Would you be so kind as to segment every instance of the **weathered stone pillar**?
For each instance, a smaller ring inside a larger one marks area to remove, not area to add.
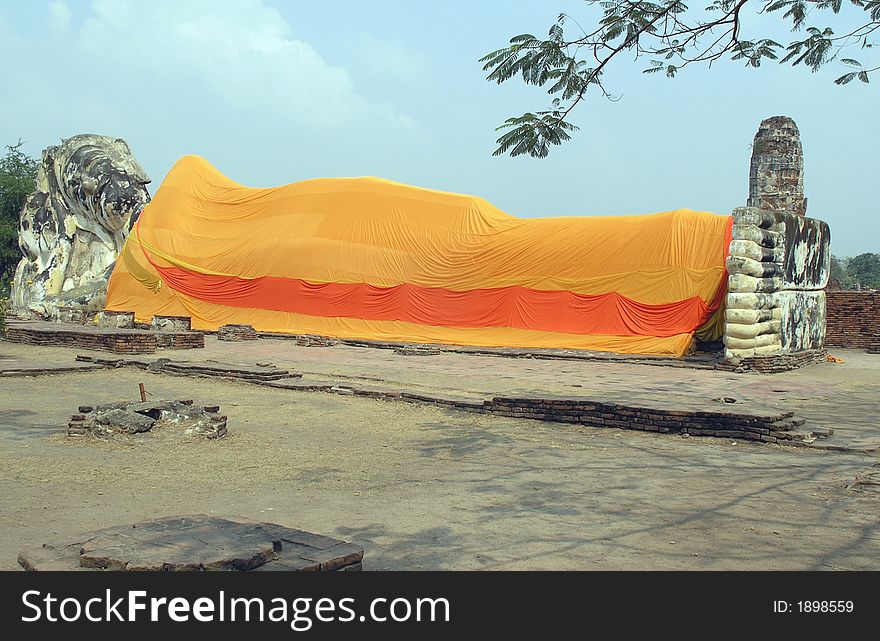
[[[784,116],[775,116],[762,121],[754,138],[750,168],[748,207],[752,207],[767,211],[779,211],[804,216],[807,208],[807,200],[804,195],[803,175],[804,171],[803,153],[798,127],[791,118]]]

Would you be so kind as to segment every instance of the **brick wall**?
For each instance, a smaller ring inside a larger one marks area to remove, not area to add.
[[[868,349],[880,343],[880,292],[835,292],[827,291],[826,296],[826,345],[862,349]]]

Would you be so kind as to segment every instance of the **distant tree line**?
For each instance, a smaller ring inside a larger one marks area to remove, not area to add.
[[[831,265],[831,277],[837,280],[844,289],[880,289],[880,253],[864,253],[853,257],[842,257],[832,256]]]
[[[18,144],[6,146],[6,154],[0,160],[0,298],[7,296],[16,267],[21,257],[18,242],[18,233],[20,213],[28,195],[36,190],[36,177],[39,161],[24,154],[20,149],[23,143],[19,140]]]

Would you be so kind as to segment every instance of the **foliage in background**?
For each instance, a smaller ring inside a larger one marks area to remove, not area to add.
[[[865,253],[848,259],[846,263],[846,277],[844,282],[846,286],[852,288],[857,284],[864,288],[880,289],[880,254],[874,253]]]
[[[647,59],[646,74],[662,73],[671,78],[690,63],[710,64],[726,57],[756,69],[765,59],[805,66],[814,71],[835,60],[849,69],[834,81],[841,86],[856,79],[865,84],[880,67],[868,68],[852,57],[842,57],[846,51],[873,46],[874,32],[880,29],[880,0],[757,0],[714,0],[702,9],[690,9],[680,0],[584,0],[589,8],[599,8],[602,17],[585,29],[574,18],[562,13],[544,40],[528,33],[512,37],[509,45],[481,57],[488,79],[499,84],[518,76],[527,84],[545,87],[552,100],[549,109],[507,119],[497,130],[508,130],[498,139],[495,154],[547,156],[550,145],[558,145],[570,139],[570,133],[578,128],[566,120],[574,108],[592,94],[615,100],[605,85],[605,76],[615,58]],[[780,21],[800,35],[785,45],[758,34],[745,33],[742,18],[747,3],[762,14],[776,13]],[[831,26],[811,26],[821,20],[834,21],[843,7],[859,13],[860,27],[836,32]],[[565,30],[571,23],[578,33],[570,37]]]
[[[21,257],[18,242],[18,232],[20,213],[27,196],[36,189],[36,177],[39,161],[24,154],[19,148],[24,144],[20,141],[14,145],[7,145],[5,157],[0,158],[0,296],[8,292],[15,269]]]
[[[830,277],[838,281],[842,285],[846,277],[846,271],[845,264],[846,258],[841,259],[838,256],[832,255],[830,263]]]
[[[831,270],[831,276],[838,279],[844,289],[866,288],[873,289],[880,289],[880,253],[866,253],[850,258],[832,257]]]

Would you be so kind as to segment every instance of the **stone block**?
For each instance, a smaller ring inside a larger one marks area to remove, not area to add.
[[[781,311],[780,332],[782,349],[783,353],[799,352],[821,348],[824,344],[826,331],[826,296],[824,291],[808,291],[789,290],[777,292],[775,296],[778,307]]]
[[[185,316],[153,315],[151,322],[151,330],[158,332],[187,332],[191,331],[191,317]]]

